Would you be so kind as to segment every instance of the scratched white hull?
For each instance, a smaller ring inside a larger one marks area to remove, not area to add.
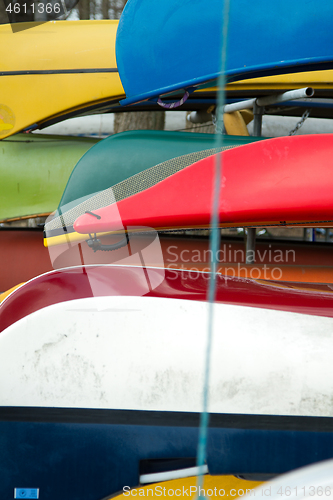
[[[20,320],[5,330],[0,337],[0,377],[1,383],[0,406],[23,406],[73,408],[96,408],[199,412],[202,410],[202,392],[208,318],[207,303],[186,300],[145,297],[94,297],[56,304],[42,309]],[[210,398],[209,410],[214,413],[229,413],[313,416],[333,416],[333,366],[332,362],[333,334],[333,319],[295,313],[221,304],[215,304],[214,309],[214,334],[211,359]]]

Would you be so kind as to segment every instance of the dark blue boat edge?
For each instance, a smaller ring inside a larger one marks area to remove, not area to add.
[[[145,460],[172,460],[196,457],[198,438],[199,413],[125,410],[112,410],[65,408],[2,407],[0,413],[0,498],[13,498],[14,488],[32,486],[40,489],[40,498],[51,500],[73,500],[81,498],[88,500],[101,500],[122,491],[124,486],[135,487],[139,485],[140,465]],[[211,475],[280,474],[319,461],[333,457],[333,418],[313,417],[223,414],[211,414],[206,461]]]
[[[168,426],[193,427],[199,426],[200,418],[200,412],[140,410],[104,409],[77,408],[10,406],[0,406],[0,421],[54,423],[81,423],[123,425]],[[242,414],[222,413],[210,413],[210,427],[265,430],[311,432],[333,432],[333,417],[285,415]]]

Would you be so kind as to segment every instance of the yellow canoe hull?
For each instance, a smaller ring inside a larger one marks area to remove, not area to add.
[[[100,21],[52,21],[42,24],[34,23],[27,29],[13,33],[9,24],[0,26],[0,33],[2,44],[6,49],[2,54],[0,65],[0,140],[33,125],[38,124],[50,118],[101,102],[113,100],[117,103],[124,93],[118,74],[115,53],[115,39],[118,21],[102,20]]]
[[[115,42],[118,20],[100,20],[98,21],[52,21],[45,23],[30,23],[29,28],[13,33],[9,24],[0,26],[0,35],[3,46],[7,48],[2,55],[0,65],[0,140],[32,126],[39,126],[45,122],[60,121],[60,117],[86,113],[92,108],[106,104],[109,109],[125,97],[124,91],[118,74],[115,53]],[[250,91],[276,91],[311,86],[317,89],[333,89],[333,70],[327,70],[245,80],[227,85],[227,91],[243,93]],[[197,91],[198,95],[216,90],[213,88]]]
[[[227,90],[232,91],[247,91],[251,90],[256,91],[261,91],[292,90],[310,86],[316,89],[329,90],[333,90],[333,70],[327,70],[323,71],[319,71],[296,73],[251,79],[244,80],[239,82],[235,82],[227,86]]]

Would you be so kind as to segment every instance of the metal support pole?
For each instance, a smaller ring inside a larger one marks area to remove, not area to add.
[[[246,264],[251,264],[255,263],[255,252],[256,232],[256,228],[247,228],[246,235]]]
[[[330,228],[326,228],[325,231],[325,242],[330,242]]]
[[[274,95],[257,98],[254,98],[237,102],[230,104],[226,104],[224,107],[224,113],[230,113],[234,111],[253,108],[255,102],[262,107],[272,105],[279,103],[297,99],[312,97],[314,94],[314,89],[310,87],[306,87],[306,88],[290,91],[280,94],[274,94]]]
[[[312,228],[304,228],[304,231],[303,236],[305,241],[313,241],[313,233]]]
[[[246,247],[246,264],[253,264],[255,261],[255,254],[256,232],[256,228],[247,228]],[[264,109],[263,107],[258,106],[256,102],[253,104],[254,122],[253,131],[253,135],[259,137],[262,135],[262,117]]]
[[[253,110],[254,117],[253,126],[253,135],[259,138],[262,134],[262,122],[263,108],[257,105],[257,103],[254,103]]]
[[[256,228],[247,228],[246,247],[246,264],[253,264],[255,261],[255,254],[256,232]],[[254,120],[253,135],[259,137],[262,135],[262,117],[264,109],[263,107],[258,106],[256,102],[254,102],[253,106]]]
[[[194,124],[200,124],[210,122],[212,121],[212,112],[209,107],[208,110],[204,110],[194,111],[187,115],[187,121],[188,121]]]

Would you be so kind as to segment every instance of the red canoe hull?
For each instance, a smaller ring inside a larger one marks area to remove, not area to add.
[[[135,230],[133,226],[147,226],[157,229],[208,227],[210,225],[213,185],[217,162],[221,160],[222,172],[219,206],[220,225],[229,226],[250,225],[254,226],[318,224],[322,226],[333,224],[333,206],[332,199],[333,177],[333,136],[329,134],[322,135],[283,137],[245,145],[203,159],[166,178],[152,187],[122,200],[117,203],[117,210],[111,205],[94,211],[95,216],[87,213],[79,217],[74,224],[75,231],[83,234],[113,231],[119,230],[119,219],[127,230]]]

